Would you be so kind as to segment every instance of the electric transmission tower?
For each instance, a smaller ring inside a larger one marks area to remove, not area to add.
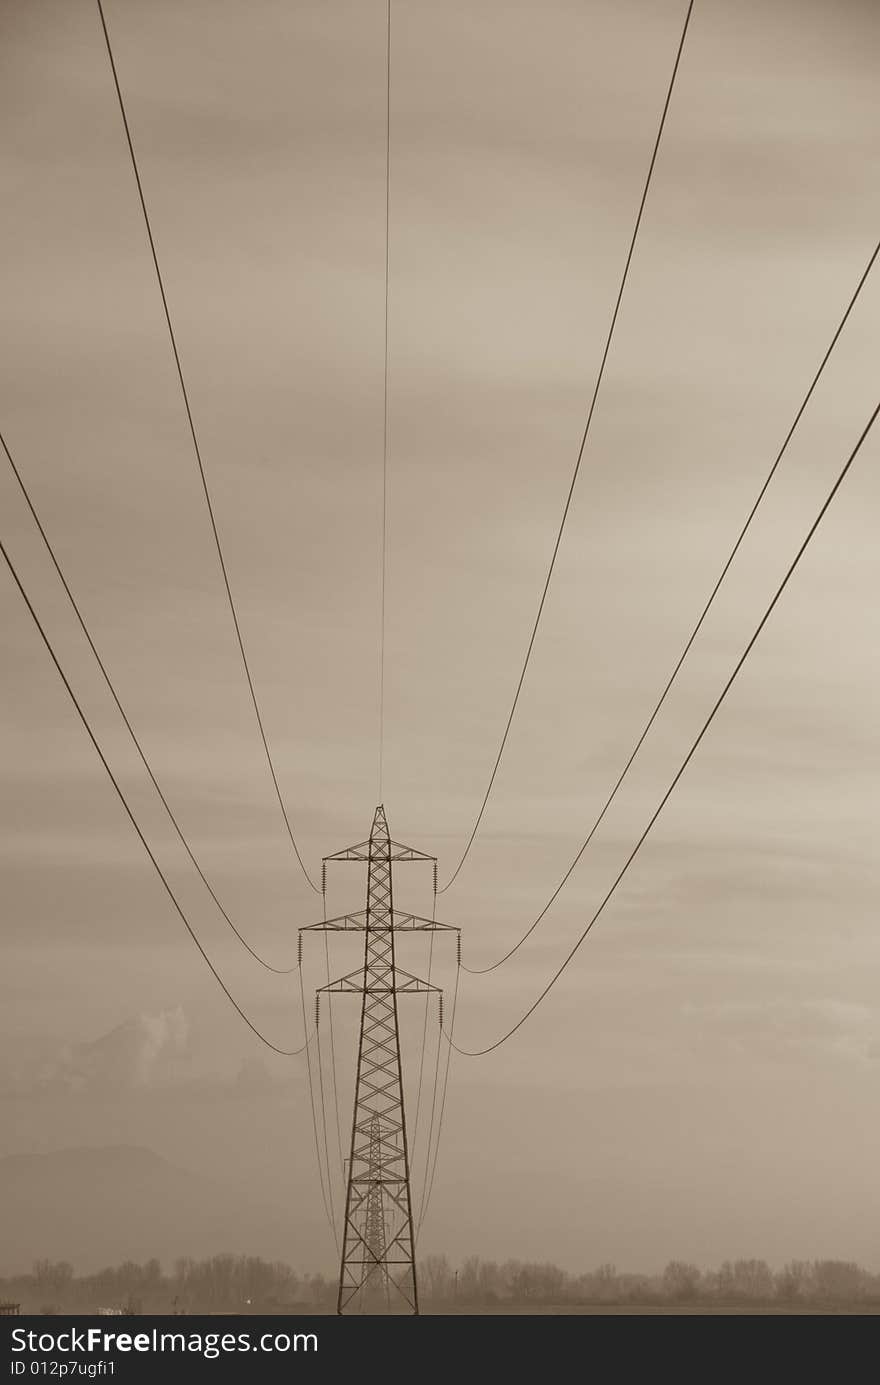
[[[398,1014],[398,995],[433,993],[442,1005],[441,989],[401,969],[395,961],[395,935],[402,932],[460,932],[455,928],[393,909],[393,865],[414,862],[431,863],[436,894],[436,858],[391,840],[383,805],[376,808],[369,840],[324,858],[321,887],[326,891],[326,866],[333,862],[359,862],[367,865],[366,909],[303,928],[300,932],[364,932],[363,964],[357,969],[319,988],[317,994],[342,993],[361,995],[361,1014],[355,1083],[350,1156],[348,1161],[337,1313],[363,1311],[367,1301],[383,1295],[387,1311],[419,1314],[415,1246]]]

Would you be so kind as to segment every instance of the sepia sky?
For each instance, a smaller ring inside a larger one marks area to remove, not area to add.
[[[418,1250],[653,1269],[672,1259],[852,1257],[880,1271],[873,1215],[880,1155],[880,937],[878,933],[879,433],[871,436],[693,763],[621,888],[557,988],[518,1035],[488,1058],[453,1060],[436,1187]],[[461,925],[468,965],[494,962],[535,918],[589,830],[678,656],[880,234],[880,9],[868,0],[697,0],[608,367],[519,711],[479,838],[437,917]],[[393,836],[439,856],[441,883],[454,869],[479,807],[510,704],[574,462],[683,20],[683,0],[521,3],[395,0],[392,41],[390,399],[384,799]],[[107,0],[106,10],[233,589],[285,798],[307,864],[367,835],[376,800],[385,194],[384,4]],[[196,852],[241,930],[277,966],[295,963],[297,926],[321,915],[288,847],[247,697],[94,3],[0,0],[0,425],[137,732]],[[234,1187],[228,1246],[251,1250],[247,1196],[254,1189],[293,1215],[292,1263],[332,1270],[335,1254],[319,1205],[305,1065],[263,1051],[217,989],[151,870],[8,576],[0,576],[3,948],[0,982],[0,1156],[128,1142]],[[461,980],[455,1035],[466,1048],[492,1043],[530,1005],[603,896],[672,777],[878,399],[880,269],[875,269],[679,683],[598,835],[542,926],[505,968]],[[0,468],[0,532],[137,815],[215,964],[255,1021],[282,1047],[303,1039],[297,979],[267,975],[240,950],[193,873],[129,744],[5,463]],[[349,1124],[355,1013],[335,1003],[343,1131]],[[413,866],[395,882],[399,903],[427,913],[430,880]],[[331,875],[329,909],[359,907],[360,874]],[[404,1034],[412,1092],[423,1010],[414,999]],[[357,965],[355,943],[333,944],[335,973]],[[306,986],[322,984],[323,955],[307,947]],[[407,946],[403,965],[425,971],[428,947]]]

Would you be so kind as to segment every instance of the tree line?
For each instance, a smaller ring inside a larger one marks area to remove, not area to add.
[[[694,1303],[747,1306],[876,1304],[880,1311],[880,1277],[847,1260],[791,1261],[775,1271],[762,1259],[725,1260],[717,1269],[706,1271],[687,1261],[672,1260],[656,1275],[621,1272],[609,1262],[588,1273],[570,1274],[554,1264],[511,1259],[501,1263],[472,1256],[454,1267],[445,1255],[432,1254],[419,1261],[419,1290],[425,1304],[440,1312],[472,1307],[486,1311],[548,1307],[685,1304]],[[24,1313],[94,1313],[100,1311],[129,1313],[327,1313],[335,1311],[336,1279],[321,1273],[299,1273],[285,1263],[224,1253],[200,1261],[181,1257],[166,1272],[156,1258],[141,1264],[129,1262],[88,1275],[76,1275],[70,1262],[38,1259],[30,1273],[0,1280],[0,1299],[18,1303]]]
[[[472,1256],[454,1269],[444,1255],[429,1255],[420,1265],[420,1291],[435,1301],[490,1308],[494,1305],[652,1305],[712,1302],[720,1304],[877,1303],[880,1308],[880,1275],[872,1274],[854,1262],[836,1260],[790,1261],[775,1272],[764,1259],[725,1260],[718,1269],[706,1271],[684,1260],[671,1260],[659,1275],[622,1272],[608,1262],[587,1273],[570,1274],[554,1264],[509,1260],[501,1264]]]
[[[103,1311],[130,1314],[154,1313],[275,1312],[326,1312],[335,1306],[335,1286],[321,1274],[299,1274],[287,1264],[244,1255],[222,1254],[198,1261],[187,1257],[178,1258],[166,1274],[158,1258],[141,1264],[130,1261],[87,1275],[76,1275],[69,1261],[36,1260],[30,1274],[0,1280],[0,1299],[20,1303],[22,1313],[86,1313]]]

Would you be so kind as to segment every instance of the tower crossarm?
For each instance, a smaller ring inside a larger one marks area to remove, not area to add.
[[[346,932],[364,931],[367,927],[367,910],[361,910],[301,927],[299,932],[323,931]],[[402,913],[395,910],[392,914],[394,931],[416,931],[437,932],[444,931],[460,933],[460,928],[409,913]],[[370,926],[374,931],[380,931],[382,924],[371,919]]]
[[[422,852],[412,847],[389,840],[386,847],[387,859],[396,863],[419,862],[436,863],[437,857]],[[322,858],[324,863],[339,862],[357,862],[368,863],[370,859],[370,841],[364,841]]]
[[[338,852],[329,855],[323,858],[323,863],[336,862],[348,862],[352,861],[369,862],[369,856],[370,842],[366,841],[343,849]]]
[[[393,924],[395,931],[401,931],[452,932],[460,934],[461,930],[459,926],[445,924],[434,920],[412,914],[393,911]]]
[[[362,910],[318,922],[311,925],[301,926],[299,933],[316,931],[351,932],[363,931],[366,927],[366,911]]]
[[[419,862],[436,863],[437,857],[419,851],[414,848],[390,840],[390,861],[395,862]]]
[[[371,976],[365,988],[363,966],[317,989],[317,994],[326,993],[351,993],[362,994],[366,991],[367,995],[388,994],[442,993],[442,989],[397,967],[383,975]]]

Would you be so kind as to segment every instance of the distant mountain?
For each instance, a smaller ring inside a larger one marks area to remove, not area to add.
[[[94,1148],[69,1148],[45,1154],[15,1155],[0,1159],[0,1276],[29,1270],[35,1259],[69,1260],[81,1274],[127,1260],[140,1262],[156,1256],[169,1268],[177,1256],[203,1257],[226,1251],[297,1262],[297,1236],[289,1210],[252,1197],[248,1189],[221,1183],[175,1166],[148,1148],[119,1145]]]

